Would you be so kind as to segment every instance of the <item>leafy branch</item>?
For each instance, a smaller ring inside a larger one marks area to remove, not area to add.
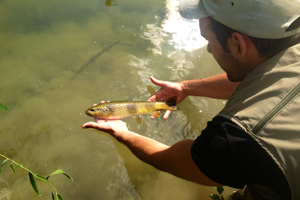
[[[218,194],[210,194],[208,195],[211,199],[216,200],[224,200],[223,194],[222,194],[224,190],[224,188],[222,186],[218,186],[214,188],[217,190]]]
[[[59,194],[58,193],[56,189],[52,186],[48,180],[52,175],[59,174],[63,174],[73,182],[74,185],[74,182],[72,177],[71,177],[62,170],[60,169],[53,172],[53,173],[46,177],[39,175],[34,174],[33,172],[26,168],[21,164],[20,164],[9,158],[4,155],[0,154],[5,160],[1,163],[0,170],[0,174],[1,172],[3,167],[8,161],[12,161],[11,162],[9,166],[15,174],[15,170],[13,165],[14,163],[17,167],[21,168],[29,173],[29,179],[32,186],[36,194],[40,196],[39,192],[35,179],[38,179],[44,182],[50,186],[51,187],[52,195],[52,199],[55,200],[63,200],[62,196]]]

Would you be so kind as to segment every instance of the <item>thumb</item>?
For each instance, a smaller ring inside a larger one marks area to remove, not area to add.
[[[176,106],[177,105],[184,100],[185,97],[179,96],[178,97],[176,102]]]

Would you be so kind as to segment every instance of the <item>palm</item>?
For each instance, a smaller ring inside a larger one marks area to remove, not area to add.
[[[97,118],[94,118],[96,122],[89,122],[83,125],[83,128],[94,128],[108,133],[112,133],[120,131],[128,130],[126,123],[121,120],[105,120]]]

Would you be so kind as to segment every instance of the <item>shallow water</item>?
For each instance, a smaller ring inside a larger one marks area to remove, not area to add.
[[[206,52],[205,41],[200,36],[197,21],[189,21],[182,19],[177,11],[178,0],[156,0],[147,2],[134,0],[102,1],[57,0],[51,1],[42,0],[14,1],[0,1],[0,102],[8,107],[10,111],[0,111],[0,152],[20,163],[38,174],[46,176],[58,169],[62,169],[74,178],[75,186],[64,175],[55,175],[49,179],[64,199],[88,199],[123,200],[208,199],[207,194],[214,192],[214,188],[200,186],[180,179],[159,171],[135,158],[130,151],[106,134],[92,130],[82,130],[80,125],[92,119],[84,114],[85,109],[101,100],[147,100],[149,96],[146,87],[150,85],[157,89],[150,81],[150,76],[165,80],[174,81],[204,77],[222,72],[211,56]],[[172,113],[168,120],[144,118],[140,126],[132,119],[126,119],[130,129],[169,145],[186,138],[193,138],[200,134],[206,124],[224,105],[224,101],[192,97],[181,103],[180,111]],[[42,182],[37,181],[41,196],[37,196],[31,188],[27,173],[17,167],[15,175],[6,163],[0,177],[0,200],[29,199],[50,199],[50,188]],[[228,188],[225,192],[229,193],[233,190]]]

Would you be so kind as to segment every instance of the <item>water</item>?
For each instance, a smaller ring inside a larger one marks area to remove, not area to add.
[[[0,111],[0,152],[22,164],[36,173],[46,176],[58,169],[62,169],[74,178],[75,186],[64,175],[56,175],[50,178],[51,182],[65,199],[125,200],[208,199],[207,194],[215,192],[213,188],[201,186],[180,179],[159,171],[135,158],[129,150],[106,134],[92,130],[82,130],[80,125],[92,119],[84,114],[86,108],[102,100],[146,100],[149,96],[146,87],[150,85],[157,89],[150,81],[150,76],[169,81],[177,81],[204,77],[222,72],[205,49],[206,42],[200,36],[197,21],[187,21],[181,18],[177,11],[178,0],[157,0],[144,2],[136,0],[100,1],[59,0],[49,1],[44,0],[12,1],[0,1],[0,102],[8,107],[10,111]],[[180,111],[173,112],[168,120],[144,118],[140,126],[132,119],[126,119],[130,129],[169,145],[186,138],[193,138],[200,134],[206,124],[224,105],[224,101],[192,97],[182,102]],[[31,188],[27,173],[17,167],[15,175],[6,163],[0,177],[0,200],[29,199],[50,199],[50,188],[42,182],[37,181],[41,196],[37,196]],[[228,194],[233,190],[227,189]]]

